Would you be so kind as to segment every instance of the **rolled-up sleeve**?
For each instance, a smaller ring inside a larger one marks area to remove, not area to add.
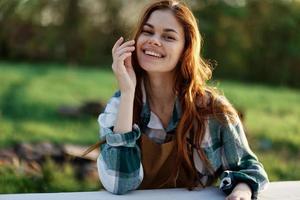
[[[264,189],[269,181],[266,173],[262,164],[258,160],[255,154],[253,153],[248,144],[241,121],[237,119],[235,124],[228,123],[228,124],[221,127],[221,132],[223,139],[222,164],[224,170],[220,177],[221,180],[220,185],[220,189],[226,193],[226,194],[230,194],[234,188],[237,184],[242,182],[248,184],[252,191],[252,199],[256,199],[258,192]]]
[[[125,133],[117,133],[113,132],[113,129],[117,116],[120,98],[118,91],[109,101],[103,113],[99,115],[98,121],[100,128],[100,139],[105,139],[106,143],[102,144],[100,154],[97,161],[98,171],[100,180],[103,186],[106,190],[115,194],[123,194],[129,191],[137,188],[140,184],[143,178],[143,169],[141,163],[141,155],[140,150],[136,142],[139,138],[141,134],[139,127],[135,124],[133,126],[132,131]]]

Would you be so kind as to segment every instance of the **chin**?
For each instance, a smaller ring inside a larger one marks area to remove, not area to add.
[[[153,65],[150,66],[149,64],[140,64],[140,67],[147,72],[153,72],[157,71],[155,66]]]

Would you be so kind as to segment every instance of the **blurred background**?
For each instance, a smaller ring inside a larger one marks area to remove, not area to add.
[[[142,0],[0,0],[0,193],[45,192],[80,191],[97,190],[101,189],[94,161],[98,151],[86,158],[80,158],[80,154],[85,148],[98,140],[98,129],[97,118],[106,102],[117,88],[111,69],[111,49],[116,39],[122,36],[129,39],[142,9],[149,1]],[[241,113],[249,143],[268,173],[271,181],[300,180],[300,42],[300,0],[189,0],[185,1],[193,11],[198,20],[201,33],[204,39],[203,56],[215,64],[213,80],[210,84],[217,86]]]

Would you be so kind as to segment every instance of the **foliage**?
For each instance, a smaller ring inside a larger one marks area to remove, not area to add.
[[[108,1],[95,0],[89,1],[68,0],[62,1],[38,1],[34,0],[22,1],[1,0],[0,5],[0,24],[1,28],[0,37],[0,58],[19,60],[43,61],[48,60],[72,63],[95,63],[100,61],[106,63],[110,58],[110,51],[111,45],[117,34],[124,35],[124,29],[123,24],[125,24],[120,16],[120,12],[119,5],[122,5],[122,1],[118,0]]]
[[[246,1],[246,4],[242,6],[235,6],[227,4],[222,1],[215,1],[215,3],[206,3],[208,4],[195,10],[195,14],[199,20],[200,29],[204,36],[204,49],[206,57],[215,59],[218,63],[215,73],[215,77],[220,77],[238,80],[245,80],[271,84],[274,85],[288,85],[296,87],[300,86],[297,76],[300,72],[300,38],[298,32],[300,32],[300,4],[297,0],[289,3],[283,1],[261,0],[254,0],[250,1]]]
[[[276,85],[287,85],[299,88],[298,74],[300,73],[300,20],[300,2],[295,0],[286,1],[282,0],[246,0],[242,1],[226,0],[216,0],[194,1],[189,0],[188,2],[199,21],[201,31],[204,36],[204,54],[207,59],[216,60],[218,64],[215,73],[216,77],[265,83]],[[13,60],[46,61],[53,61],[66,63],[99,64],[106,67],[111,61],[111,48],[115,40],[122,35],[128,37],[136,24],[140,8],[145,5],[145,0],[132,0],[128,3],[120,0],[89,0],[83,1],[75,0],[55,1],[47,0],[43,1],[29,0],[25,1],[13,0],[0,0],[0,59]]]

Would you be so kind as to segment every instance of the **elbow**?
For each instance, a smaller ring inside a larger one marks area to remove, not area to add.
[[[128,187],[128,185],[126,184],[120,184],[114,185],[106,183],[108,182],[103,181],[100,179],[102,182],[104,189],[109,192],[115,195],[123,195],[131,191],[136,189],[136,187]]]
[[[110,187],[109,185],[103,184],[104,189],[109,192],[115,195],[122,195],[127,193],[128,191],[129,193],[129,190],[121,189],[123,188]]]
[[[125,194],[127,191],[117,186],[119,185],[115,182],[118,181],[116,176],[110,175],[107,173],[105,164],[101,158],[101,155],[100,155],[97,160],[98,173],[99,177],[101,183],[103,188],[107,191],[113,194],[120,195]]]
[[[136,180],[132,181],[134,180],[127,181],[129,180],[113,180],[110,182],[107,181],[107,178],[104,182],[103,178],[100,178],[100,179],[102,182],[103,186],[105,189],[107,191],[113,194],[118,195],[123,195],[131,191],[136,190],[139,186],[141,182],[141,179]],[[115,184],[115,181],[118,181],[118,184]]]
[[[115,195],[122,195],[125,194],[130,191],[129,190],[120,190],[118,189],[118,190],[111,190],[111,191],[109,191],[111,193]],[[107,191],[108,191],[108,190]]]
[[[103,161],[99,161],[101,160],[100,155],[97,160],[98,172],[99,178],[101,182],[104,189],[109,192],[116,195],[122,195],[128,193],[128,192],[137,188],[141,181],[140,180],[136,181],[135,180],[132,184],[128,183],[128,180],[122,180],[122,178],[120,177],[115,176],[111,174],[107,173],[107,167],[106,169],[105,164]]]
[[[270,183],[267,175],[266,174],[265,179],[262,180],[259,185],[259,192],[263,191],[267,189],[269,184]]]

